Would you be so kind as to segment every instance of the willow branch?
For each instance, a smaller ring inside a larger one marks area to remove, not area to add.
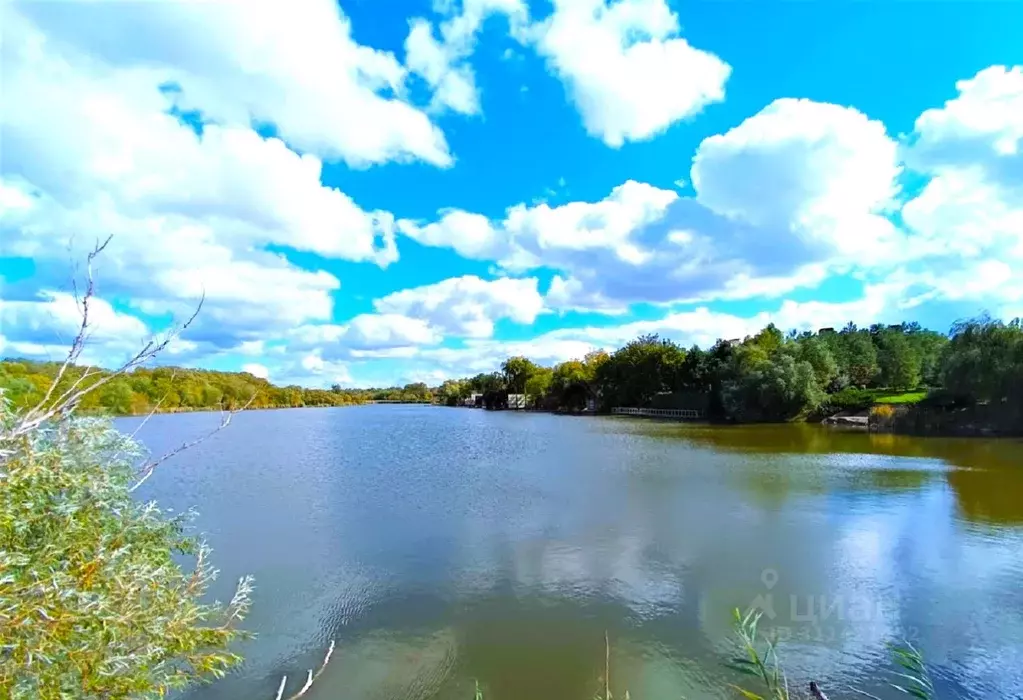
[[[335,648],[335,641],[331,640],[328,650],[320,667],[315,673],[309,669],[306,681],[300,690],[285,700],[296,700],[303,697],[325,670],[330,660]],[[281,680],[276,696],[275,700],[282,700],[283,695],[288,675],[284,675]]]
[[[236,413],[246,410],[256,398],[257,392],[254,392],[252,397],[242,407],[222,412],[222,418],[217,427],[196,439],[183,443],[176,448],[155,459],[146,461],[137,469],[136,482],[130,487],[129,491],[134,492],[149,478],[158,466],[175,456],[202,443],[230,425],[232,419]]]

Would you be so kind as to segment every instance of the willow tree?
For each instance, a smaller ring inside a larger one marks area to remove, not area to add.
[[[75,415],[83,400],[156,356],[195,316],[173,332],[147,342],[140,351],[112,372],[75,368],[90,332],[90,305],[95,299],[90,265],[105,243],[90,253],[87,285],[79,301],[81,324],[67,357],[40,401],[29,409],[15,410],[0,392],[0,685],[5,697],[31,699],[162,697],[168,690],[222,675],[240,659],[230,648],[244,633],[237,627],[249,607],[250,579],[242,577],[229,604],[204,603],[209,585],[216,575],[205,543],[188,535],[188,515],[169,517],[154,503],[137,499],[132,493],[169,457],[200,441],[189,443],[158,459],[147,458],[135,437],[117,432],[109,420]],[[191,555],[195,565],[186,571],[177,564],[179,555]],[[219,427],[226,427],[232,414],[226,414]]]

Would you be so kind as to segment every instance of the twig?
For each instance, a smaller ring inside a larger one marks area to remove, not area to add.
[[[87,256],[86,291],[84,297],[80,300],[76,281],[72,279],[73,293],[76,305],[80,312],[81,322],[68,354],[43,398],[34,410],[44,407],[49,401],[53,393],[69,367],[75,363],[84,348],[89,326],[89,303],[95,292],[95,284],[93,274],[92,262],[106,247],[111,239],[110,235],[102,244],[98,243]]]
[[[158,399],[151,410],[130,435],[129,437],[133,439],[136,437],[139,432],[158,411],[163,402],[169,396],[170,390]],[[173,381],[176,376],[176,369],[171,372],[170,380]]]
[[[184,443],[154,460],[149,460],[139,467],[135,484],[130,487],[129,491],[134,492],[149,478],[157,467],[169,459],[203,442],[230,425],[233,416],[237,413],[246,410],[255,399],[258,394],[254,393],[247,403],[240,408],[234,409],[223,413],[220,424],[210,432],[195,439]]]
[[[611,700],[610,689],[610,650],[608,633],[605,629],[605,678],[604,676],[605,684],[605,700]]]
[[[74,365],[84,347],[88,328],[88,300],[94,295],[94,286],[91,281],[91,264],[88,272],[90,281],[82,302],[83,319],[71,348],[56,376],[43,399],[33,408],[26,412],[20,421],[3,437],[7,439],[13,439],[30,432],[46,421],[73,411],[84,396],[152,359],[165,349],[171,341],[185,331],[192,324],[202,308],[205,299],[204,294],[191,316],[180,326],[169,331],[160,339],[152,338],[134,355],[117,368],[90,385],[82,387],[83,380],[101,373],[89,368],[57,399],[50,401],[54,391],[69,367]],[[96,250],[102,250],[105,244]]]
[[[296,693],[288,697],[286,700],[295,700],[301,697],[311,688],[313,684],[325,670],[330,660],[335,648],[335,641],[331,640],[329,647],[322,663],[318,671],[314,672],[309,669],[306,681],[302,688]],[[281,700],[284,690],[287,677],[286,675],[282,677],[275,700]]]

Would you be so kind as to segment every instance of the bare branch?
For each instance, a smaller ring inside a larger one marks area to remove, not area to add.
[[[605,700],[611,700],[610,685],[610,648],[608,634],[607,630],[605,630],[605,672],[604,676],[605,688]]]
[[[193,440],[183,443],[178,447],[154,460],[149,460],[139,467],[136,477],[136,483],[128,490],[133,493],[150,477],[157,467],[169,459],[203,442],[230,425],[233,416],[237,413],[246,410],[256,398],[255,392],[247,403],[240,408],[229,411],[223,412],[221,421],[218,426],[211,431]]]
[[[290,696],[285,700],[296,700],[306,694],[306,693],[325,670],[330,660],[335,648],[335,641],[331,640],[328,650],[320,667],[315,673],[311,669],[307,673],[307,679],[301,690]],[[288,675],[284,675],[279,686],[275,700],[282,700],[284,690]]]
[[[168,391],[155,403],[152,409],[129,436],[129,438],[134,439],[140,431],[158,411],[160,407],[166,399],[170,392]],[[171,374],[170,380],[173,381],[177,374],[176,368]]]
[[[94,295],[94,286],[91,281],[91,263],[88,274],[90,281],[82,303],[83,319],[70,351],[43,399],[33,408],[24,414],[21,421],[5,437],[12,438],[25,434],[58,415],[73,411],[83,397],[104,385],[146,363],[162,352],[169,344],[189,327],[197,317],[205,301],[204,293],[191,316],[181,325],[166,332],[162,338],[152,338],[134,355],[108,374],[87,386],[81,386],[84,380],[99,373],[87,369],[71,386],[55,399],[51,401],[53,393],[63,376],[79,357],[87,339],[88,321],[88,300]],[[96,248],[101,251],[109,240]],[[90,253],[90,262],[94,255]]]
[[[76,363],[84,348],[88,336],[89,322],[89,304],[95,293],[95,285],[92,262],[106,247],[113,236],[109,236],[102,244],[98,243],[87,256],[86,287],[84,296],[80,299],[76,280],[72,276],[72,285],[75,301],[81,317],[81,321],[68,353],[42,400],[33,409],[29,411],[28,415],[42,411],[48,404],[54,391],[69,368]]]

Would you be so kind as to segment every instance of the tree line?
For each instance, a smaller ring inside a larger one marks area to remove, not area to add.
[[[128,373],[121,374],[82,398],[78,410],[85,412],[103,412],[119,415],[145,414],[155,409],[161,412],[200,410],[236,410],[243,407],[266,408],[313,406],[339,406],[363,403],[369,399],[366,391],[336,388],[331,390],[305,388],[298,386],[275,386],[266,380],[244,372],[228,372],[170,367],[145,368],[139,367]],[[0,388],[15,409],[32,407],[42,399],[61,367],[59,362],[39,362],[21,359],[0,360]],[[59,394],[85,374],[90,373],[82,385],[87,386],[111,374],[102,368],[73,365],[67,368],[54,393]]]
[[[708,349],[684,347],[653,334],[639,337],[613,352],[594,351],[581,358],[545,368],[522,356],[507,358],[498,371],[445,382],[435,391],[440,400],[450,405],[460,404],[475,393],[484,407],[500,408],[507,404],[507,394],[525,394],[528,407],[561,411],[580,411],[590,405],[601,411],[617,406],[693,409],[712,420],[749,421],[777,421],[867,408],[879,400],[927,400],[961,405],[989,402],[1023,402],[1023,330],[1018,319],[1007,323],[982,317],[956,323],[947,335],[926,329],[916,322],[860,328],[851,323],[837,331],[828,327],[817,332],[784,333],[772,324],[744,339],[720,340]]]
[[[505,408],[509,394],[524,394],[529,408],[577,413],[591,406],[603,412],[617,406],[692,409],[712,420],[749,421],[785,420],[867,408],[879,400],[920,400],[960,405],[995,402],[1020,402],[1023,395],[1023,330],[1019,320],[1004,322],[982,317],[956,323],[947,335],[926,329],[915,322],[859,328],[851,323],[840,329],[785,334],[772,324],[744,339],[720,340],[710,348],[684,347],[653,334],[639,337],[613,352],[598,351],[547,368],[521,356],[506,358],[498,371],[446,382],[435,388],[420,382],[397,387],[368,389],[281,387],[247,373],[165,367],[139,368],[117,377],[83,398],[80,410],[126,415],[165,411],[353,405],[371,401],[438,402],[456,406],[475,394],[486,408]],[[11,359],[0,361],[0,387],[14,408],[36,405],[56,376],[61,363]],[[60,383],[69,386],[87,372],[86,384],[109,374],[96,367],[69,366]]]

